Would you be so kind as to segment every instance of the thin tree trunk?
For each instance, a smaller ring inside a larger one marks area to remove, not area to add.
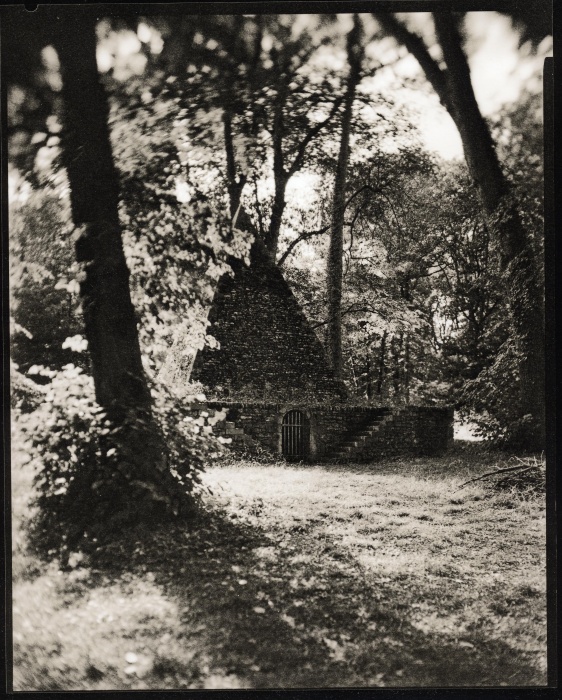
[[[371,402],[373,393],[372,388],[371,359],[370,357],[369,350],[366,359],[366,399]]]
[[[289,68],[286,56],[282,55],[280,59],[279,72],[279,80],[274,108],[272,137],[273,143],[273,164],[274,186],[274,197],[269,228],[266,232],[265,241],[266,248],[273,262],[276,261],[282,219],[286,204],[285,193],[289,177],[285,169],[283,147],[283,142],[285,134],[284,110],[287,98],[288,88],[288,77],[287,72]]]
[[[385,372],[385,361],[386,349],[387,331],[384,331],[382,336],[380,348],[378,372],[377,385],[377,394],[380,398],[382,394],[383,381]]]
[[[400,363],[400,358],[402,350],[403,337],[403,333],[400,333],[398,337],[393,337],[392,342],[393,366],[393,372],[392,376],[393,380],[394,396],[398,397],[401,392],[400,382],[401,378]]]
[[[351,378],[355,392],[359,391],[358,390],[358,379],[356,367],[355,358],[353,353],[350,354],[351,366]]]
[[[403,367],[404,389],[405,402],[409,405],[410,397],[410,347],[408,334],[405,334],[404,339],[404,360]]]
[[[356,88],[360,78],[361,58],[361,27],[359,17],[354,14],[354,25],[347,38],[348,61],[350,66],[342,119],[341,136],[335,179],[331,221],[332,225],[327,264],[328,329],[328,353],[335,376],[341,380],[343,366],[341,313],[343,276],[343,233],[346,195],[347,171],[349,155],[350,128]]]

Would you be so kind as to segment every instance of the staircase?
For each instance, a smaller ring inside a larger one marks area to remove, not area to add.
[[[365,452],[367,448],[372,448],[374,444],[384,439],[384,427],[393,421],[395,416],[389,408],[384,408],[377,417],[372,420],[365,426],[359,430],[350,434],[334,449],[329,458],[329,462],[340,462],[361,461],[366,458]]]

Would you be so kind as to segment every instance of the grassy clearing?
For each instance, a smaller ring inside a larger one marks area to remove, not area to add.
[[[491,469],[498,455],[460,452],[438,459],[395,461],[372,467],[232,463],[210,468],[206,479],[214,495],[207,499],[208,509],[198,524],[131,530],[92,561],[82,560],[68,573],[41,564],[27,552],[20,522],[29,493],[30,467],[18,467],[14,477],[15,550],[14,561],[14,685],[17,690],[233,688],[363,686],[545,685],[546,612],[545,608],[544,511],[541,497],[524,500],[511,493],[493,493],[481,481],[458,490],[462,481]]]

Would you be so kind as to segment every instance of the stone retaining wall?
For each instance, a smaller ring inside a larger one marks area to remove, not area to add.
[[[378,407],[320,404],[288,404],[261,402],[244,402],[210,401],[192,406],[191,412],[196,416],[205,411],[212,415],[217,411],[226,410],[226,418],[215,425],[214,434],[231,439],[230,448],[237,452],[256,454],[265,451],[277,455],[282,454],[281,437],[282,418],[289,410],[299,409],[307,416],[310,426],[310,441],[309,460],[328,461],[342,442],[383,416],[384,409]],[[360,461],[376,461],[388,456],[403,454],[428,455],[441,453],[451,444],[453,433],[453,410],[448,408],[410,406],[396,410],[385,418],[372,438],[351,458]]]
[[[421,456],[439,454],[443,452],[452,444],[453,436],[453,408],[409,406],[394,411],[386,417],[376,433],[366,443],[355,456],[357,461],[377,461],[389,456],[410,455]]]

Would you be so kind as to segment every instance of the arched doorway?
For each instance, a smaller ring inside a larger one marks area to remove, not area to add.
[[[308,456],[309,450],[310,434],[309,423],[307,417],[302,411],[296,410],[291,410],[284,415],[282,423],[282,454],[287,460],[296,461],[304,459]]]

